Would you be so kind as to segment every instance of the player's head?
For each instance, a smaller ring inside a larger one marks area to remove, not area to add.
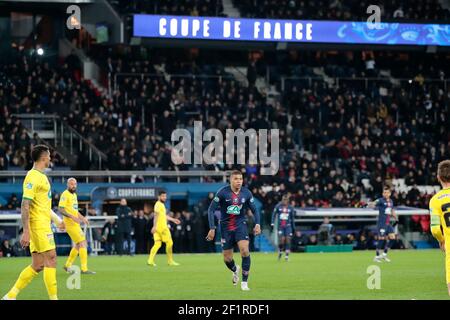
[[[231,173],[230,178],[230,184],[233,189],[239,189],[242,187],[243,181],[243,176],[242,172],[238,171],[239,170],[235,170]]]
[[[167,200],[167,192],[165,191],[159,191],[158,198],[159,201],[164,202]]]
[[[289,195],[286,194],[282,196],[282,200],[281,200],[284,205],[288,205],[289,201]]]
[[[72,177],[67,180],[67,190],[72,193],[74,193],[76,191],[77,187],[77,180],[74,178]]]
[[[391,188],[388,186],[384,186],[383,189],[383,197],[387,199],[390,198],[391,194]]]
[[[127,200],[124,198],[123,197],[120,201],[120,205],[122,206],[126,206],[127,204]]]
[[[31,154],[32,162],[41,164],[45,167],[43,168],[47,168],[49,167],[51,158],[50,157],[50,152],[49,148],[45,145],[35,145],[32,149]]]
[[[450,184],[450,160],[443,160],[445,161],[441,161],[438,165],[437,176],[439,182],[443,185],[445,185]]]

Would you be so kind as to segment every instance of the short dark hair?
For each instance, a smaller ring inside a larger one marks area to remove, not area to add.
[[[243,173],[241,171],[237,170],[233,170],[230,175],[230,177],[234,175],[239,175],[243,176]]]
[[[168,194],[167,193],[165,190],[160,190],[158,193],[159,197],[160,196],[164,194]]]
[[[383,191],[391,191],[391,187],[389,185],[385,185],[383,188]]]
[[[33,161],[34,162],[38,161],[41,157],[42,153],[51,151],[50,150],[49,147],[45,145],[35,145],[32,149],[31,153],[31,157]]]
[[[450,183],[450,160],[443,160],[445,161],[441,161],[438,165],[437,175],[442,182],[446,183]]]

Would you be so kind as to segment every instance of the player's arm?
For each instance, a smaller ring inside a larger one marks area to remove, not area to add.
[[[220,204],[220,192],[217,192],[215,196],[211,202],[209,207],[208,210],[208,217],[209,227],[210,229],[208,233],[206,238],[208,241],[212,241],[214,239],[215,235],[216,226],[215,223],[215,218],[214,214]]]
[[[79,223],[80,223],[80,218],[79,220],[78,216],[75,216],[67,212],[68,211],[64,208],[67,208],[69,204],[68,203],[69,199],[63,193],[59,201],[58,206],[58,210],[63,216],[73,220],[74,222]]]
[[[30,228],[29,224],[30,210],[31,200],[26,198],[22,198],[21,209],[21,216],[23,228],[23,233],[20,242],[23,248],[29,246],[30,242]]]
[[[367,207],[372,208],[376,208],[378,206],[379,200],[377,199],[373,201],[367,203]]]
[[[277,213],[278,205],[276,205],[273,210],[271,218],[271,228],[275,227],[274,226],[275,220]]]
[[[250,191],[250,196],[248,200],[249,207],[253,214],[254,214],[255,220],[254,234],[257,235],[261,233],[260,220],[260,215],[255,205],[253,196]]]
[[[89,224],[89,219],[88,221],[87,217],[83,216],[79,211],[78,213],[77,211],[78,217],[83,223],[87,225]]]
[[[182,222],[178,219],[174,218],[169,215],[166,215],[167,220],[176,224],[178,225]]]
[[[431,232],[434,238],[440,243],[442,249],[442,244],[444,244],[444,237],[442,233],[441,226],[441,214],[442,214],[440,206],[439,208],[439,203],[435,200],[437,199],[432,198],[430,201],[429,210],[430,208],[430,220]]]
[[[50,210],[51,218],[51,219],[55,224],[58,228],[62,230],[65,229],[65,225],[62,219],[52,210]]]
[[[81,222],[78,216],[71,215],[71,214],[67,212],[64,206],[60,206],[62,205],[60,204],[59,203],[58,210],[61,214],[62,215],[70,219],[71,219],[77,223],[79,223]]]
[[[155,205],[154,211],[153,224],[152,230],[151,228],[151,232],[153,235],[156,231],[157,222],[158,216],[160,213],[159,214],[158,209]]]
[[[27,176],[24,181],[23,186],[23,194],[21,206],[21,216],[23,228],[23,233],[21,237],[20,244],[24,247],[29,246],[30,242],[30,213],[31,201],[34,199],[36,190],[36,184],[31,177]]]

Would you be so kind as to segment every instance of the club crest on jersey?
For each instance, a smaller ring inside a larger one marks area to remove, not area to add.
[[[245,198],[242,198],[241,201],[241,203],[245,203]]]
[[[231,205],[227,207],[227,214],[235,215],[239,215],[240,213],[240,211],[242,207],[242,205]]]
[[[27,183],[26,186],[27,189],[32,189],[33,186],[32,183]]]

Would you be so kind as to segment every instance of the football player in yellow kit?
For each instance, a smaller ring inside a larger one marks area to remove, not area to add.
[[[87,262],[88,258],[87,247],[87,243],[84,232],[81,228],[80,223],[89,224],[88,220],[78,212],[78,203],[76,191],[77,187],[77,182],[75,178],[69,178],[67,182],[67,188],[61,195],[58,207],[59,207],[59,212],[65,217],[63,218],[66,230],[74,244],[74,245],[64,266],[64,271],[71,273],[71,267],[78,255],[80,256],[81,268],[81,274],[95,274],[95,272],[88,270]]]
[[[156,266],[154,259],[157,252],[161,246],[163,241],[166,245],[166,250],[168,261],[169,266],[178,266],[179,264],[174,261],[172,251],[173,243],[170,231],[167,224],[167,220],[173,222],[177,225],[181,223],[180,220],[171,217],[166,215],[166,209],[164,204],[167,199],[167,194],[165,191],[161,191],[158,196],[158,200],[155,204],[154,209],[154,222],[153,227],[151,231],[153,235],[154,239],[154,244],[151,250],[148,261],[148,265]]]
[[[53,233],[51,227],[52,214],[51,205],[52,200],[51,187],[50,183],[44,171],[50,164],[50,152],[48,147],[44,145],[37,145],[32,148],[31,156],[34,163],[33,167],[27,174],[23,183],[23,194],[21,206],[21,212],[23,228],[23,232],[20,242],[23,247],[30,247],[30,251],[32,256],[32,263],[23,270],[16,282],[9,292],[3,298],[3,300],[15,300],[20,291],[24,289],[33,279],[39,272],[43,271],[44,276],[44,280],[48,295],[51,300],[57,300],[56,259],[56,248]],[[62,223],[58,227],[65,228]]]
[[[450,160],[446,160],[439,163],[437,173],[437,178],[443,188],[431,198],[429,206],[430,212],[431,231],[433,236],[438,240],[441,248],[446,254],[445,262],[446,270],[446,279],[449,296],[450,294]]]

